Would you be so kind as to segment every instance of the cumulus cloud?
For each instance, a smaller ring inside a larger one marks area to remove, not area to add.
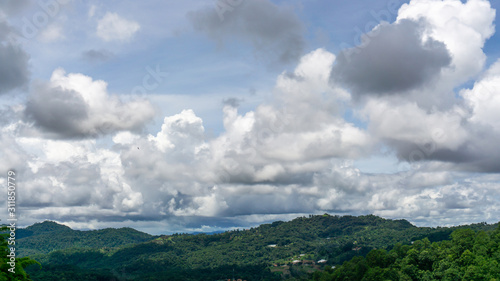
[[[28,162],[30,169],[22,171],[22,175],[27,179],[25,191],[21,199],[24,206],[63,209],[69,207],[86,207],[97,206],[105,210],[111,210],[116,215],[136,211],[140,208],[143,202],[141,193],[133,190],[124,179],[118,155],[108,150],[98,150],[91,141],[76,141],[72,143],[31,138],[27,138],[20,141],[20,146],[35,148],[39,151],[37,159],[33,159]],[[78,215],[76,210],[74,211]]]
[[[49,82],[34,82],[26,105],[8,106],[0,109],[0,155],[18,168],[26,189],[19,199],[26,219],[57,219],[81,226],[104,226],[121,222],[153,225],[165,229],[205,229],[212,224],[223,227],[289,218],[306,213],[374,214],[392,218],[405,218],[422,225],[461,224],[487,220],[492,222],[498,219],[500,155],[498,151],[500,102],[496,93],[500,90],[500,60],[484,71],[483,43],[492,35],[493,11],[487,1],[473,0],[464,3],[457,1],[411,1],[401,7],[396,23],[382,23],[367,38],[371,41],[363,45],[348,59],[341,53],[337,56],[321,48],[300,57],[297,67],[279,74],[270,100],[246,112],[239,111],[237,98],[224,99],[222,112],[224,129],[218,136],[207,136],[203,119],[193,110],[179,108],[178,113],[165,116],[162,123],[146,134],[139,129],[153,116],[152,106],[146,101],[123,101],[107,92],[106,83],[78,73],[67,74],[61,69],[56,70]],[[288,41],[273,41],[277,32],[302,40],[301,33],[289,31],[297,19],[290,12],[263,0],[246,2],[223,13],[220,19],[217,10],[200,10],[189,15],[195,27],[217,40],[226,40],[233,35],[251,41],[257,51],[273,49],[279,55],[299,53],[299,48]],[[355,163],[380,152],[381,147],[385,157],[406,168],[384,173],[366,172]],[[84,54],[88,60],[105,58],[105,52],[92,49]],[[271,9],[262,12],[262,21],[249,20],[253,13],[267,7]],[[475,84],[464,89],[463,82],[475,78]],[[278,24],[264,31],[261,22]],[[10,168],[7,163],[0,163],[0,172]],[[291,61],[285,55],[280,62]]]
[[[257,0],[253,1],[243,1],[233,7],[224,1],[219,1],[217,6],[191,12],[187,15],[196,30],[205,34],[211,39],[217,41],[220,45],[233,38],[250,43],[254,49],[257,55],[274,64],[279,64],[295,62],[299,59],[303,52],[305,45],[303,24],[293,12],[288,8],[278,6],[268,0]]]
[[[455,88],[481,72],[485,62],[485,56],[482,50],[485,40],[492,35],[494,12],[487,1],[469,1],[465,3],[458,1],[411,1],[401,6],[396,23],[382,23],[365,36],[365,44],[346,51],[340,55],[332,71],[331,82],[339,82],[348,86],[354,96],[364,97],[363,102],[358,104],[358,111],[367,121],[370,134],[395,150],[399,160],[411,162],[440,161],[452,164],[454,169],[487,172],[498,171],[499,156],[492,147],[499,134],[494,121],[498,111],[495,93],[497,87],[498,65],[494,64],[472,88],[460,91],[461,98],[457,98]],[[470,34],[465,40],[463,34]]]
[[[193,153],[196,145],[202,143],[204,138],[204,128],[202,124],[202,119],[196,116],[192,110],[184,110],[179,114],[165,118],[161,130],[156,137],[152,136],[149,136],[149,140],[155,143],[156,146],[160,151],[165,152],[168,150],[175,150],[175,153],[185,154],[183,152]],[[187,148],[191,149],[188,151],[182,151]],[[177,160],[182,160],[181,158]]]
[[[439,110],[450,111],[459,102],[456,98],[455,89],[480,74],[484,67],[486,56],[482,49],[486,40],[493,35],[495,12],[487,0],[461,2],[462,1],[412,1],[402,5],[398,12],[397,20],[392,24],[382,23],[363,36],[363,44],[357,47],[342,51],[332,72],[332,82],[342,82],[351,89],[355,97],[375,98],[381,95],[383,100],[393,102],[395,106],[406,101],[416,102],[419,107],[428,112]],[[359,66],[359,68],[350,68],[350,66]],[[380,38],[388,38],[385,42]],[[391,77],[397,77],[393,82]]]
[[[451,58],[444,43],[430,38],[423,39],[424,29],[420,26],[425,23],[414,22],[409,20],[402,20],[393,24],[383,23],[364,36],[361,46],[346,50],[339,56],[336,64],[333,69],[331,78],[335,81],[341,82],[351,89],[355,95],[377,94],[400,94],[406,91],[420,87],[433,80],[437,77],[442,68],[449,65]]]
[[[500,89],[500,61],[496,61],[485,73],[482,79],[478,80],[471,89],[463,89],[460,93],[464,99],[468,113],[465,125],[469,133],[469,138],[467,143],[459,150],[456,153],[461,161],[457,161],[462,169],[472,169],[476,171],[491,172],[500,172],[500,152],[496,149],[497,141],[500,137],[500,129],[498,125],[500,106],[500,100],[497,93]]]
[[[496,121],[500,120],[500,95],[498,94],[500,91],[500,60],[499,60],[491,66],[489,70],[485,73],[484,77],[475,83],[472,89],[465,89],[461,91],[461,95],[465,100],[472,111],[472,115],[469,120],[476,125],[488,126],[488,128],[500,133],[500,124]]]
[[[0,130],[1,157],[8,160],[0,163],[0,171],[6,174],[8,170],[15,169],[17,178],[23,178],[23,192],[18,195],[19,205],[28,208],[25,213],[27,221],[70,218],[72,220],[85,221],[89,218],[106,217],[120,217],[137,214],[143,204],[142,194],[129,185],[125,179],[119,154],[107,149],[97,149],[95,140],[76,140],[72,141],[43,139],[37,136],[24,136],[20,130],[24,126],[15,107],[2,110],[2,121],[9,123]],[[1,184],[5,183],[3,178]]]
[[[56,69],[53,74],[49,83],[41,82],[33,85],[29,99],[27,103],[25,113],[28,119],[34,122],[36,126],[56,137],[65,138],[72,138],[93,137],[123,130],[140,130],[142,126],[154,116],[154,109],[148,101],[140,100],[123,102],[116,96],[109,95],[106,88],[107,84],[102,80],[93,81],[91,77],[80,74],[66,74],[63,69]]]
[[[140,29],[140,25],[137,22],[124,19],[115,13],[107,12],[103,18],[98,21],[97,30],[97,36],[106,41],[129,41],[133,36]]]
[[[8,161],[2,161],[0,164],[0,172],[6,174],[9,170],[13,169],[17,169],[19,167],[25,167],[27,162],[31,158],[30,154],[21,147],[18,142],[16,138],[17,129],[12,123],[19,119],[19,115],[15,111],[10,108],[2,108],[0,111],[2,117],[0,120],[2,127],[0,130],[0,145],[3,147],[0,151],[0,156],[3,159],[8,159]]]
[[[273,182],[286,181],[298,177],[308,178],[310,173],[323,165],[322,160],[331,157],[358,157],[369,151],[372,144],[368,134],[341,119],[337,100],[345,97],[344,92],[328,87],[329,70],[335,59],[334,55],[321,48],[303,57],[292,76],[285,73],[279,76],[276,86],[276,104],[265,104],[257,107],[255,111],[248,112],[244,115],[239,115],[237,109],[231,106],[224,106],[224,125],[226,132],[211,143],[214,163],[221,163],[218,177],[226,177],[229,181],[254,182]]]
[[[423,108],[418,107],[416,103],[406,103],[399,105],[384,101],[374,100],[367,104],[364,110],[370,114],[370,123],[369,127],[372,134],[378,136],[399,149],[400,157],[407,161],[419,161],[427,158],[438,150],[445,149],[455,151],[460,149],[467,140],[469,136],[467,129],[463,127],[463,117],[458,109],[447,112],[438,112],[428,113]]]
[[[28,116],[35,120],[36,124],[52,132],[60,132],[69,137],[74,135],[83,136],[79,127],[80,122],[88,118],[88,105],[79,93],[72,91],[66,91],[61,88],[54,88],[49,85],[40,84],[36,86],[36,94],[32,96],[27,105],[26,112]]]
[[[483,69],[486,57],[482,49],[486,40],[492,36],[495,30],[494,26],[495,10],[491,8],[490,2],[486,0],[472,0],[463,2],[458,0],[450,1],[417,1],[413,0],[406,4],[403,4],[398,13],[397,22],[407,19],[415,21],[424,21],[427,23],[425,27],[425,36],[444,43],[451,56],[452,60],[449,68],[444,69],[442,77],[440,79],[442,84],[447,84],[451,87],[455,87],[460,85],[481,72]]]
[[[211,140],[206,138],[202,120],[191,110],[184,110],[178,114],[166,117],[159,132],[146,138],[121,134],[113,139],[122,149],[121,157],[125,172],[135,182],[147,181],[150,187],[143,194],[145,200],[158,207],[157,211],[164,215],[198,215],[229,216],[246,215],[250,213],[284,213],[315,210],[313,199],[302,201],[304,197],[302,188],[313,190],[314,174],[330,166],[330,158],[357,158],[370,152],[373,144],[366,132],[342,120],[337,102],[348,98],[345,92],[328,86],[329,71],[335,59],[334,55],[321,48],[304,56],[292,75],[285,73],[279,76],[276,86],[276,103],[260,105],[254,110],[241,115],[231,102],[223,107],[225,132]],[[256,200],[267,204],[251,204]]]

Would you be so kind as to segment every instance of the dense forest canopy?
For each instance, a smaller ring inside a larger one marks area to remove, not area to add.
[[[426,238],[414,242],[411,246],[398,243],[389,251],[382,249],[375,249],[371,251],[364,257],[356,257],[337,268],[314,273],[313,280],[331,281],[348,280],[457,280],[482,280],[495,281],[500,280],[500,227],[493,231],[488,232],[482,231],[475,232],[471,229],[457,229],[451,235],[451,239],[432,243]]]

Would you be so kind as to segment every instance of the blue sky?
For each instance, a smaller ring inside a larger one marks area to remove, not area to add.
[[[500,2],[487,0],[379,1],[305,1],[237,0],[141,1],[11,0],[0,3],[0,93],[2,102],[0,122],[0,171],[16,170],[19,180],[18,203],[21,226],[49,219],[80,229],[129,226],[152,233],[203,231],[250,227],[265,222],[315,213],[350,214],[373,214],[396,219],[404,218],[418,225],[454,225],[484,221],[498,222],[500,155],[498,150],[500,107],[500,39],[495,30]]]

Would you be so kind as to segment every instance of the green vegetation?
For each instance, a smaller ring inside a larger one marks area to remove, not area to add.
[[[495,230],[496,226],[483,223],[467,226],[448,228],[437,228],[415,227],[405,220],[387,220],[373,215],[356,217],[352,216],[331,216],[326,214],[317,216],[300,217],[288,222],[276,222],[245,230],[236,230],[213,235],[201,234],[193,235],[183,234],[155,237],[130,229],[90,231],[75,231],[63,226],[48,222],[28,227],[20,240],[20,250],[37,254],[35,258],[42,263],[43,268],[27,268],[33,280],[224,280],[234,277],[249,280],[361,280],[354,277],[343,279],[331,279],[344,268],[365,268],[363,263],[357,262],[366,259],[383,258],[382,271],[399,259],[388,259],[396,253],[405,254],[422,242],[416,242],[411,246],[412,241],[425,241],[430,245],[446,243],[453,231],[469,231],[483,233]],[[323,258],[327,263],[317,264]]]
[[[18,229],[16,232],[16,239],[19,246],[19,256],[31,256],[43,260],[46,255],[55,250],[59,250],[71,248],[101,248],[105,247],[110,248],[149,241],[156,237],[130,228],[111,229],[111,228],[99,230],[85,231],[72,230],[71,228],[50,221],[46,221],[41,223],[37,223],[24,229]]]
[[[15,244],[12,242],[9,243],[10,232],[7,226],[2,226],[0,229],[0,281],[29,281],[31,280],[28,274],[24,270],[27,266],[31,265],[35,265],[40,266],[40,263],[27,257],[20,258],[16,257],[15,251],[11,252],[11,247],[15,249]],[[10,254],[13,257],[9,257]]]
[[[431,243],[427,238],[415,242],[410,246],[398,243],[392,250],[378,249],[370,251],[366,257],[356,257],[337,268],[314,273],[311,280],[331,281],[344,280],[466,280],[475,280],[496,281],[500,280],[500,227],[493,231],[480,231],[476,232],[471,229],[461,229],[454,231],[451,235],[452,240]]]

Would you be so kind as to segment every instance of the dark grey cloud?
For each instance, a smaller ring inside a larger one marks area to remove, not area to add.
[[[422,22],[416,22],[408,20],[403,20],[397,23],[380,25],[378,29],[366,34],[361,45],[344,51],[338,56],[331,75],[331,81],[339,82],[351,89],[356,96],[367,94],[394,94],[417,88],[432,80],[440,71],[444,67],[448,66],[452,60],[444,43],[429,38],[422,44]]]
[[[431,140],[423,144],[414,143],[419,139],[416,138],[414,142],[390,139],[386,139],[386,142],[396,150],[396,154],[399,159],[411,163],[420,163],[430,161],[438,161],[455,165],[454,170],[485,173],[500,173],[500,152],[498,149],[498,140],[500,140],[500,134],[486,127],[482,127],[476,124],[467,124],[463,124],[469,134],[465,142],[454,149],[446,148],[438,148],[439,144]]]
[[[245,99],[237,98],[228,98],[223,100],[223,105],[225,105],[230,106],[235,108],[239,107],[239,106],[244,100]]]
[[[442,203],[446,209],[467,209],[473,207],[467,201],[467,197],[463,195],[458,194],[454,193],[456,194],[447,194],[447,196],[443,198],[438,199],[437,201]]]
[[[486,129],[481,132],[476,134],[475,129],[469,127],[469,139],[465,144],[453,151],[445,150],[436,150],[435,153],[431,154],[429,158],[433,159],[456,164],[458,169],[464,171],[487,173],[500,173],[500,151],[498,148],[498,142],[500,139],[500,134]],[[477,127],[477,124],[472,125]]]
[[[285,72],[284,75],[286,78],[298,81],[299,82],[301,82],[305,81],[305,78],[293,72]]]
[[[245,41],[250,43],[254,49],[257,57],[261,57],[272,64],[279,64],[295,62],[299,59],[303,52],[305,45],[305,41],[303,35],[305,29],[299,18],[295,15],[291,9],[280,7],[267,0],[254,0],[250,1],[229,1],[226,5],[226,1],[219,1],[215,6],[195,11],[189,13],[188,17],[197,31],[204,33],[211,39],[216,41],[221,44],[234,38]],[[229,5],[233,2],[238,4]]]
[[[27,121],[34,124],[42,133],[46,133],[48,138],[92,138],[121,131],[128,131],[140,132],[144,126],[155,114],[154,108],[149,101],[142,99],[135,99],[124,102],[116,96],[107,94],[106,85],[99,81],[93,81],[90,77],[77,73],[72,73],[65,76],[64,69],[57,69],[53,74],[50,82],[37,82],[33,83],[24,114]]]
[[[14,42],[10,42],[9,39],[13,39],[15,35],[13,34],[10,26],[5,22],[0,22],[0,95],[13,89],[25,86],[29,80],[29,74],[28,65],[29,57],[27,53],[23,50]]]
[[[232,198],[230,197],[226,199],[229,203],[229,208],[223,212],[223,216],[235,216],[253,214],[273,214],[296,213],[302,213],[313,212],[315,211],[311,203],[312,199],[306,197],[296,193],[285,196],[276,196],[276,194],[257,195],[255,194],[245,194],[245,196],[236,196]],[[259,204],[255,204],[255,202],[259,202]]]
[[[112,58],[115,55],[111,52],[106,50],[96,50],[92,49],[82,53],[82,58],[87,61],[93,63],[101,62],[106,61]]]
[[[27,103],[25,113],[28,118],[34,122],[36,126],[42,128],[50,133],[54,133],[60,135],[64,138],[83,137],[84,135],[80,126],[82,122],[88,118],[88,106],[80,95],[73,91],[64,90],[59,87],[54,88],[42,83],[36,83],[34,87],[35,93],[31,95]]]

